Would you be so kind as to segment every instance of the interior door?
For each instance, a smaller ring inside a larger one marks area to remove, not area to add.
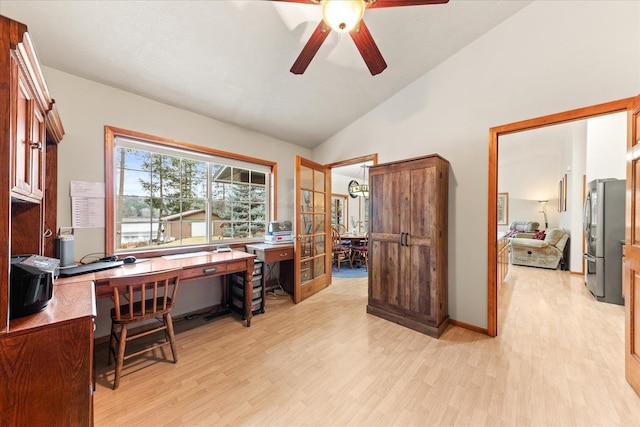
[[[295,262],[297,266],[295,270],[294,297],[294,302],[298,303],[327,287],[331,280],[331,242],[330,233],[331,169],[296,155],[295,192],[296,229],[296,239]]]
[[[627,380],[638,394],[640,394],[640,263],[640,94],[634,101],[631,119],[631,136],[627,166],[627,201],[625,247],[625,263],[623,283],[623,292],[625,300],[625,374]]]

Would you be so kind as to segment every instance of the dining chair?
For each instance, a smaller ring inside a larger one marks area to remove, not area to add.
[[[340,269],[341,263],[345,262],[349,263],[350,267],[353,268],[351,257],[351,250],[350,246],[343,245],[343,243],[338,230],[335,226],[331,228],[332,236],[332,258],[336,265],[338,272]]]
[[[109,366],[114,357],[116,362],[113,390],[117,389],[125,360],[138,355],[169,345],[173,356],[173,363],[177,363],[177,356],[171,311],[173,310],[179,283],[179,269],[174,269],[131,276],[123,276],[109,279],[109,285],[113,292],[114,307],[110,310],[112,322],[108,361]],[[126,345],[131,341],[163,332],[162,340],[151,343],[147,342],[142,345],[142,349],[126,354]],[[129,333],[130,329],[136,325],[141,327],[133,330]]]
[[[364,239],[362,239],[358,242],[353,243],[351,249],[352,259],[351,261],[352,265],[357,262],[362,262],[365,267],[366,271],[368,267],[368,233],[366,233]]]

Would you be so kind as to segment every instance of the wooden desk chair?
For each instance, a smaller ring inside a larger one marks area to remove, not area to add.
[[[113,386],[114,390],[118,388],[124,361],[130,358],[166,345],[170,345],[173,357],[173,362],[177,364],[177,357],[171,313],[174,307],[176,295],[179,283],[179,269],[173,269],[132,276],[125,276],[110,279],[109,285],[113,290],[114,307],[111,311],[112,322],[108,362],[109,366],[113,356],[116,360],[115,376]],[[147,345],[141,350],[125,354],[126,344],[130,341],[164,331],[164,340],[151,345]],[[152,323],[153,327],[148,327],[132,335],[128,335],[128,329],[134,324],[146,321],[151,319],[156,320],[161,324]],[[125,302],[121,306],[121,297]]]
[[[353,268],[351,257],[351,248],[342,244],[342,240],[339,233],[337,228],[333,227],[331,228],[332,236],[332,258],[336,265],[338,271],[340,271],[340,267],[341,263],[345,262],[349,263],[351,268]]]
[[[352,264],[358,261],[363,262],[366,271],[368,267],[368,232],[364,238],[357,243],[352,245],[351,249],[352,253]]]

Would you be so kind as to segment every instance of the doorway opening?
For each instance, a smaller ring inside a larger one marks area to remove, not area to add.
[[[489,172],[488,195],[488,260],[487,335],[495,337],[498,333],[498,255],[497,251],[498,223],[498,145],[500,136],[504,136],[524,131],[543,128],[548,126],[571,122],[619,112],[629,111],[632,106],[633,98],[625,99],[565,112],[491,128],[489,132]]]
[[[332,215],[332,226],[336,228],[340,236],[352,238],[364,236],[368,233],[368,217],[369,212],[368,193],[368,174],[367,168],[378,163],[378,155],[376,153],[324,165],[331,169]],[[360,277],[365,269],[353,269],[353,264],[357,265],[352,258],[346,268],[336,269],[340,277]],[[366,191],[353,192],[354,186],[361,190],[363,185],[366,186]],[[338,213],[337,208],[342,206],[344,208]],[[332,267],[332,276],[334,272]],[[350,271],[349,265],[352,267]]]

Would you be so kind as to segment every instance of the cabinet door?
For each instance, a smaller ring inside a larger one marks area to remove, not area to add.
[[[46,134],[45,115],[36,106],[28,81],[15,60],[13,60],[16,92],[15,100],[16,104],[15,115],[15,132],[13,156],[12,192],[18,196],[24,196],[32,200],[38,201],[42,199],[44,186],[45,152]]]
[[[77,426],[91,426],[92,405],[93,333],[93,319],[78,319],[78,320],[38,329],[26,334],[17,334],[0,337],[0,354],[2,366],[7,369],[0,369],[0,419],[3,425],[24,426],[48,426],[52,425]]]
[[[16,63],[14,70],[18,70],[15,74],[17,79],[16,90],[15,134],[13,155],[12,191],[17,194],[29,196],[31,192],[31,150],[30,141],[32,110],[33,106],[32,98],[25,78],[18,68]]]
[[[369,246],[370,257],[369,266],[371,272],[369,286],[369,303],[378,307],[401,314],[404,312],[406,304],[406,294],[404,287],[408,280],[408,267],[405,260],[410,254],[403,245],[409,217],[409,195],[408,191],[409,173],[403,170],[394,170],[384,167],[370,171],[370,204],[371,208]]]
[[[43,196],[44,190],[45,164],[46,133],[45,116],[39,109],[34,106],[31,124],[31,137],[30,146],[31,162],[30,195],[34,198],[41,200]]]

